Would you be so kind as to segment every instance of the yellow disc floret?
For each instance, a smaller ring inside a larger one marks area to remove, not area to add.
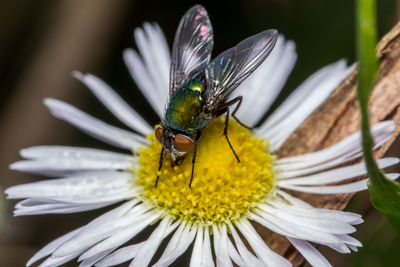
[[[222,119],[214,119],[210,125],[202,131],[202,137],[198,145],[192,186],[188,187],[191,174],[193,152],[188,153],[182,163],[178,166],[174,166],[168,154],[164,159],[162,170],[158,173],[159,159],[162,148],[152,133],[148,138],[151,142],[150,147],[144,147],[139,150],[139,168],[135,170],[135,184],[142,189],[142,199],[159,209],[163,210],[177,219],[182,219],[186,221],[208,223],[216,223],[237,220],[258,204],[271,190],[274,184],[274,174],[272,169],[273,157],[268,152],[268,142],[253,136],[249,130],[241,126],[235,120],[230,120],[228,134],[232,145],[240,159],[240,164],[236,159],[223,135],[224,123]],[[157,188],[155,184],[157,174],[160,175]]]

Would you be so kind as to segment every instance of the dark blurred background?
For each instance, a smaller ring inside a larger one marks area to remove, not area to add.
[[[268,0],[201,1],[101,0],[45,0],[39,1],[18,0],[0,2],[0,186],[2,190],[12,185],[39,180],[41,178],[9,171],[7,165],[19,159],[18,150],[25,147],[44,144],[83,146],[113,149],[84,135],[70,126],[51,117],[41,101],[46,97],[56,97],[71,103],[98,117],[118,126],[124,127],[104,109],[82,84],[70,76],[72,70],[94,73],[106,81],[147,119],[152,123],[157,123],[157,118],[132,81],[122,61],[122,50],[127,47],[134,47],[133,30],[145,21],[157,21],[163,29],[170,46],[180,18],[188,8],[197,3],[203,4],[208,11],[213,25],[215,38],[214,55],[234,45],[244,38],[269,28],[276,28],[289,39],[294,40],[297,46],[298,61],[280,98],[281,100],[304,79],[318,68],[344,57],[351,63],[355,61],[354,22],[354,0]],[[24,266],[26,261],[41,247],[57,237],[89,221],[106,210],[67,215],[45,215],[29,217],[12,217],[13,206],[17,201],[5,201],[3,211],[3,225],[0,231],[0,266]],[[368,221],[360,226],[356,235],[365,245],[358,254],[340,255],[325,248],[324,253],[335,266],[396,266],[397,255],[400,250],[400,242],[385,219],[370,207],[367,193],[357,194],[350,205],[349,210],[362,212]],[[379,36],[383,35],[398,21],[400,13],[400,0],[379,0],[378,4]]]

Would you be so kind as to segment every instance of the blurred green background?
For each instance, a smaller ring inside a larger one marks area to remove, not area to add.
[[[157,123],[158,119],[133,83],[122,61],[122,52],[125,47],[134,47],[133,30],[145,21],[158,21],[171,45],[178,21],[187,9],[197,3],[203,4],[209,12],[215,35],[214,56],[245,38],[268,28],[276,28],[288,38],[296,42],[298,57],[297,63],[280,97],[282,99],[309,75],[321,67],[344,57],[351,63],[355,61],[354,10],[354,1],[346,0],[259,0],[209,1],[93,0],[46,0],[38,1],[18,0],[14,1],[1,1],[0,10],[0,185],[3,189],[12,185],[38,180],[38,177],[8,171],[9,164],[19,159],[18,150],[32,145],[51,144],[111,148],[84,135],[70,126],[51,117],[42,104],[43,97],[56,97],[71,103],[98,117],[118,126],[124,127],[104,109],[82,84],[70,77],[71,70],[94,73],[106,81],[150,122]],[[0,230],[0,266],[23,266],[29,257],[44,245],[58,236],[88,222],[106,209],[84,213],[67,215],[47,215],[28,217],[12,217],[12,209],[16,201],[6,201],[4,209],[4,221]],[[323,252],[335,266],[399,266],[397,257],[400,250],[400,241],[384,217],[370,207],[367,193],[361,193],[354,198],[348,209],[363,214],[367,222],[360,226],[355,236],[363,242],[364,246],[358,254],[342,255],[323,248]],[[400,16],[400,1],[396,0],[377,0],[380,38],[398,21]],[[390,153],[398,156],[398,143]],[[175,265],[180,267],[183,261]]]

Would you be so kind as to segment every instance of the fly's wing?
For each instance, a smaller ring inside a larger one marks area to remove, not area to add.
[[[218,110],[220,105],[222,105],[227,98],[240,84],[244,80],[265,60],[272,50],[276,42],[278,36],[278,32],[272,28],[271,30],[267,30],[243,40],[236,46],[225,51],[218,56],[207,66],[205,71],[207,82],[207,89],[205,93],[206,107],[209,112],[212,112]]]
[[[171,67],[170,68],[170,84],[169,95],[170,97],[180,88],[184,86],[187,82],[201,73],[209,62],[212,48],[213,46],[213,39],[212,28],[206,10],[201,5],[196,5],[187,11],[181,20],[176,33],[173,46]]]

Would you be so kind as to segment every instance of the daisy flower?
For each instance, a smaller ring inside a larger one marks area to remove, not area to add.
[[[87,134],[118,148],[127,150],[126,154],[90,148],[58,146],[38,146],[20,150],[24,160],[10,165],[11,169],[56,178],[11,187],[5,191],[9,199],[24,199],[16,205],[14,215],[74,213],[97,209],[120,202],[122,204],[85,225],[54,240],[39,251],[27,262],[28,266],[46,257],[40,266],[57,266],[76,258],[82,266],[111,266],[130,261],[130,266],[169,266],[192,245],[190,266],[267,266],[291,266],[290,262],[271,250],[254,227],[254,222],[283,236],[314,266],[331,266],[324,256],[315,248],[315,244],[325,245],[341,253],[348,253],[362,244],[349,235],[356,231],[354,226],[362,222],[361,216],[353,213],[314,207],[289,193],[294,191],[316,194],[337,194],[361,191],[367,189],[367,179],[358,180],[353,178],[366,175],[365,164],[353,162],[361,157],[360,133],[356,133],[325,149],[292,157],[280,158],[275,154],[285,141],[308,116],[327,98],[353,67],[348,67],[342,60],[318,70],[304,82],[264,121],[260,121],[281,90],[296,61],[295,44],[280,35],[270,55],[247,79],[243,81],[230,97],[243,96],[243,102],[236,116],[250,126],[260,125],[250,130],[233,120],[229,121],[229,139],[241,162],[237,162],[222,133],[224,126],[224,116],[214,118],[204,130],[198,146],[193,183],[188,187],[192,168],[191,151],[180,165],[174,164],[169,156],[163,157],[163,168],[159,172],[159,159],[162,146],[155,137],[154,128],[149,124],[103,81],[92,75],[75,72],[74,76],[86,85],[110,112],[133,131],[117,128],[59,100],[45,98],[44,102],[54,116],[75,126]],[[143,27],[135,30],[135,38],[139,53],[130,48],[124,51],[123,58],[134,80],[157,114],[162,118],[168,98],[171,57],[165,37],[157,24],[145,23]],[[377,149],[388,140],[395,128],[394,121],[385,121],[371,126]],[[382,158],[377,161],[381,169],[399,163],[398,158]],[[394,180],[398,174],[386,174]]]

